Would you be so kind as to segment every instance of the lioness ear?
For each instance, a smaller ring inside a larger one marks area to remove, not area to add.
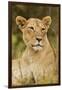
[[[51,17],[49,16],[47,16],[42,19],[42,20],[44,24],[48,29],[49,27],[49,26],[51,23]]]
[[[26,22],[26,19],[25,18],[21,16],[17,16],[16,19],[16,23],[21,31],[22,25],[23,27]]]

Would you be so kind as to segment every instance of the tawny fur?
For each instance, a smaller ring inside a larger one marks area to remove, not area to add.
[[[31,18],[27,20],[24,17],[18,16],[16,18],[16,23],[19,27],[19,28],[23,33],[23,39],[26,45],[26,50],[24,52],[22,57],[18,60],[13,60],[12,63],[12,85],[14,86],[21,85],[25,85],[40,84],[53,84],[58,83],[57,66],[56,60],[53,49],[52,48],[48,40],[47,35],[48,30],[51,23],[51,17],[49,16],[44,17],[42,20],[35,18]],[[38,39],[41,41],[36,40]],[[40,46],[37,45],[40,44]]]

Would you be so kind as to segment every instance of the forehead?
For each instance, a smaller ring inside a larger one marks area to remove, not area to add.
[[[36,18],[31,18],[27,20],[27,25],[30,26],[28,25],[32,26],[30,25],[35,26],[44,26],[41,20]]]

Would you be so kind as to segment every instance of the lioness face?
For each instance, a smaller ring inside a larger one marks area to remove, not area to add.
[[[51,23],[51,17],[49,16],[44,17],[42,20],[35,18],[31,18],[27,20],[23,17],[19,16],[16,17],[16,22],[19,27],[19,28],[23,33],[23,39],[25,43],[28,47],[30,47],[34,50],[36,51],[41,50],[42,50],[42,49],[45,45],[46,43],[47,33],[49,26]]]

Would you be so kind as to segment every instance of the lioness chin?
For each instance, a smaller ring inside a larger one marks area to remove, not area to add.
[[[14,86],[21,85],[25,85],[38,84],[36,85],[41,84],[53,84],[58,83],[57,69],[56,60],[53,50],[48,40],[47,35],[48,30],[51,23],[51,17],[49,16],[44,17],[42,20],[35,18],[29,18],[27,21],[24,17],[20,16],[17,16],[16,19],[16,23],[21,31],[22,31],[23,35],[23,39],[26,45],[26,49],[25,52],[24,52],[22,57],[18,60],[13,60],[12,63],[12,85]]]

